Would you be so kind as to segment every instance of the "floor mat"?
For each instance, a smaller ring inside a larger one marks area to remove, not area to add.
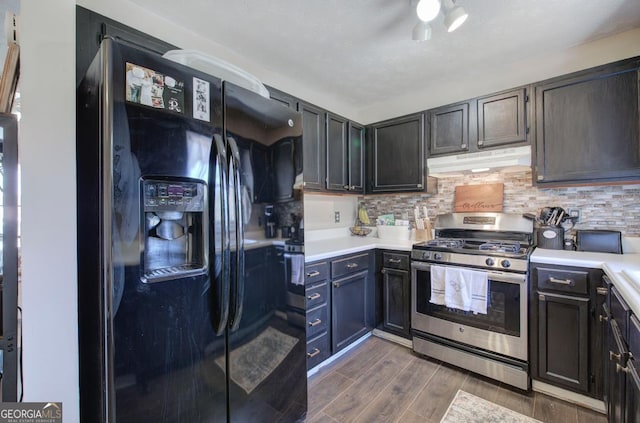
[[[231,351],[230,358],[231,379],[246,392],[250,393],[265,379],[272,373],[291,351],[298,341],[298,339],[277,330],[270,326],[265,331],[249,342]],[[222,368],[224,368],[224,358],[220,358],[215,361]]]
[[[473,395],[459,389],[440,423],[488,423],[492,422],[499,423],[541,423],[540,421],[521,414]]]

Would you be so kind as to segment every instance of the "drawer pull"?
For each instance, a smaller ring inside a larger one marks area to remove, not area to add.
[[[318,325],[322,323],[322,320],[320,319],[316,319],[312,322],[308,322],[308,325],[311,327],[313,327]]]
[[[606,296],[608,292],[607,288],[605,287],[597,287],[596,290],[597,294],[602,296]]]
[[[314,293],[314,294],[307,296],[308,300],[315,300],[321,297],[321,294],[317,293]]]
[[[624,367],[622,366],[618,363],[616,363],[616,373],[624,372],[625,373],[629,373],[630,371],[628,367]]]
[[[392,258],[387,261],[390,263],[394,263],[398,264],[401,263],[402,260],[400,259],[394,259]]]
[[[321,272],[313,270],[315,271],[312,271],[307,273],[307,277],[315,277],[320,275],[320,273]]]
[[[550,276],[549,281],[552,283],[570,286],[572,286],[574,285],[574,281],[570,279],[558,279]]]
[[[345,266],[350,269],[357,268],[358,266],[358,264],[356,263],[350,263]]]
[[[312,358],[316,356],[321,352],[318,348],[314,348],[312,351],[307,353],[308,358]]]

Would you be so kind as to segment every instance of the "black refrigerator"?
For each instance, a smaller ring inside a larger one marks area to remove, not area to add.
[[[281,257],[271,244],[245,239],[245,226],[261,206],[290,183],[292,191],[299,166],[302,126],[300,114],[250,91],[172,61],[121,40],[106,38],[77,91],[78,302],[80,361],[80,410],[82,422],[291,422],[305,419],[307,404],[305,329],[286,318],[286,287]],[[281,144],[296,146],[283,170],[272,152]],[[292,207],[301,213],[301,204]]]

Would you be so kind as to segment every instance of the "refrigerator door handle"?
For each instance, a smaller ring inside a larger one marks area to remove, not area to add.
[[[235,199],[234,203],[236,244],[236,258],[235,262],[236,266],[234,285],[235,298],[233,300],[233,309],[230,316],[229,325],[232,331],[237,330],[240,324],[243,312],[244,294],[245,285],[244,280],[244,265],[245,259],[244,252],[244,214],[243,191],[241,181],[241,166],[239,149],[235,140],[231,137],[227,137],[229,149],[229,168],[234,171],[228,176],[234,179]]]
[[[214,189],[214,195],[210,197],[212,203],[214,203],[212,220],[213,234],[210,239],[215,240],[212,248],[214,259],[209,263],[214,263],[214,270],[210,272],[212,284],[213,303],[212,318],[212,324],[217,335],[223,334],[228,324],[229,312],[230,284],[230,237],[228,209],[229,194],[228,189],[228,174],[226,150],[221,136],[216,133],[213,137],[213,143],[216,150],[215,174],[213,183]],[[220,234],[216,236],[217,229],[215,208],[216,190],[219,190],[220,208]],[[220,253],[220,273],[217,272],[217,257]]]

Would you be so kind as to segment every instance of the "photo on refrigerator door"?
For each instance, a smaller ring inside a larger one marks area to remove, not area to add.
[[[152,107],[162,109],[167,109],[179,113],[184,113],[184,82],[177,80],[171,76],[167,76],[145,67],[132,63],[126,62],[125,67],[126,76],[125,97],[127,101]]]

